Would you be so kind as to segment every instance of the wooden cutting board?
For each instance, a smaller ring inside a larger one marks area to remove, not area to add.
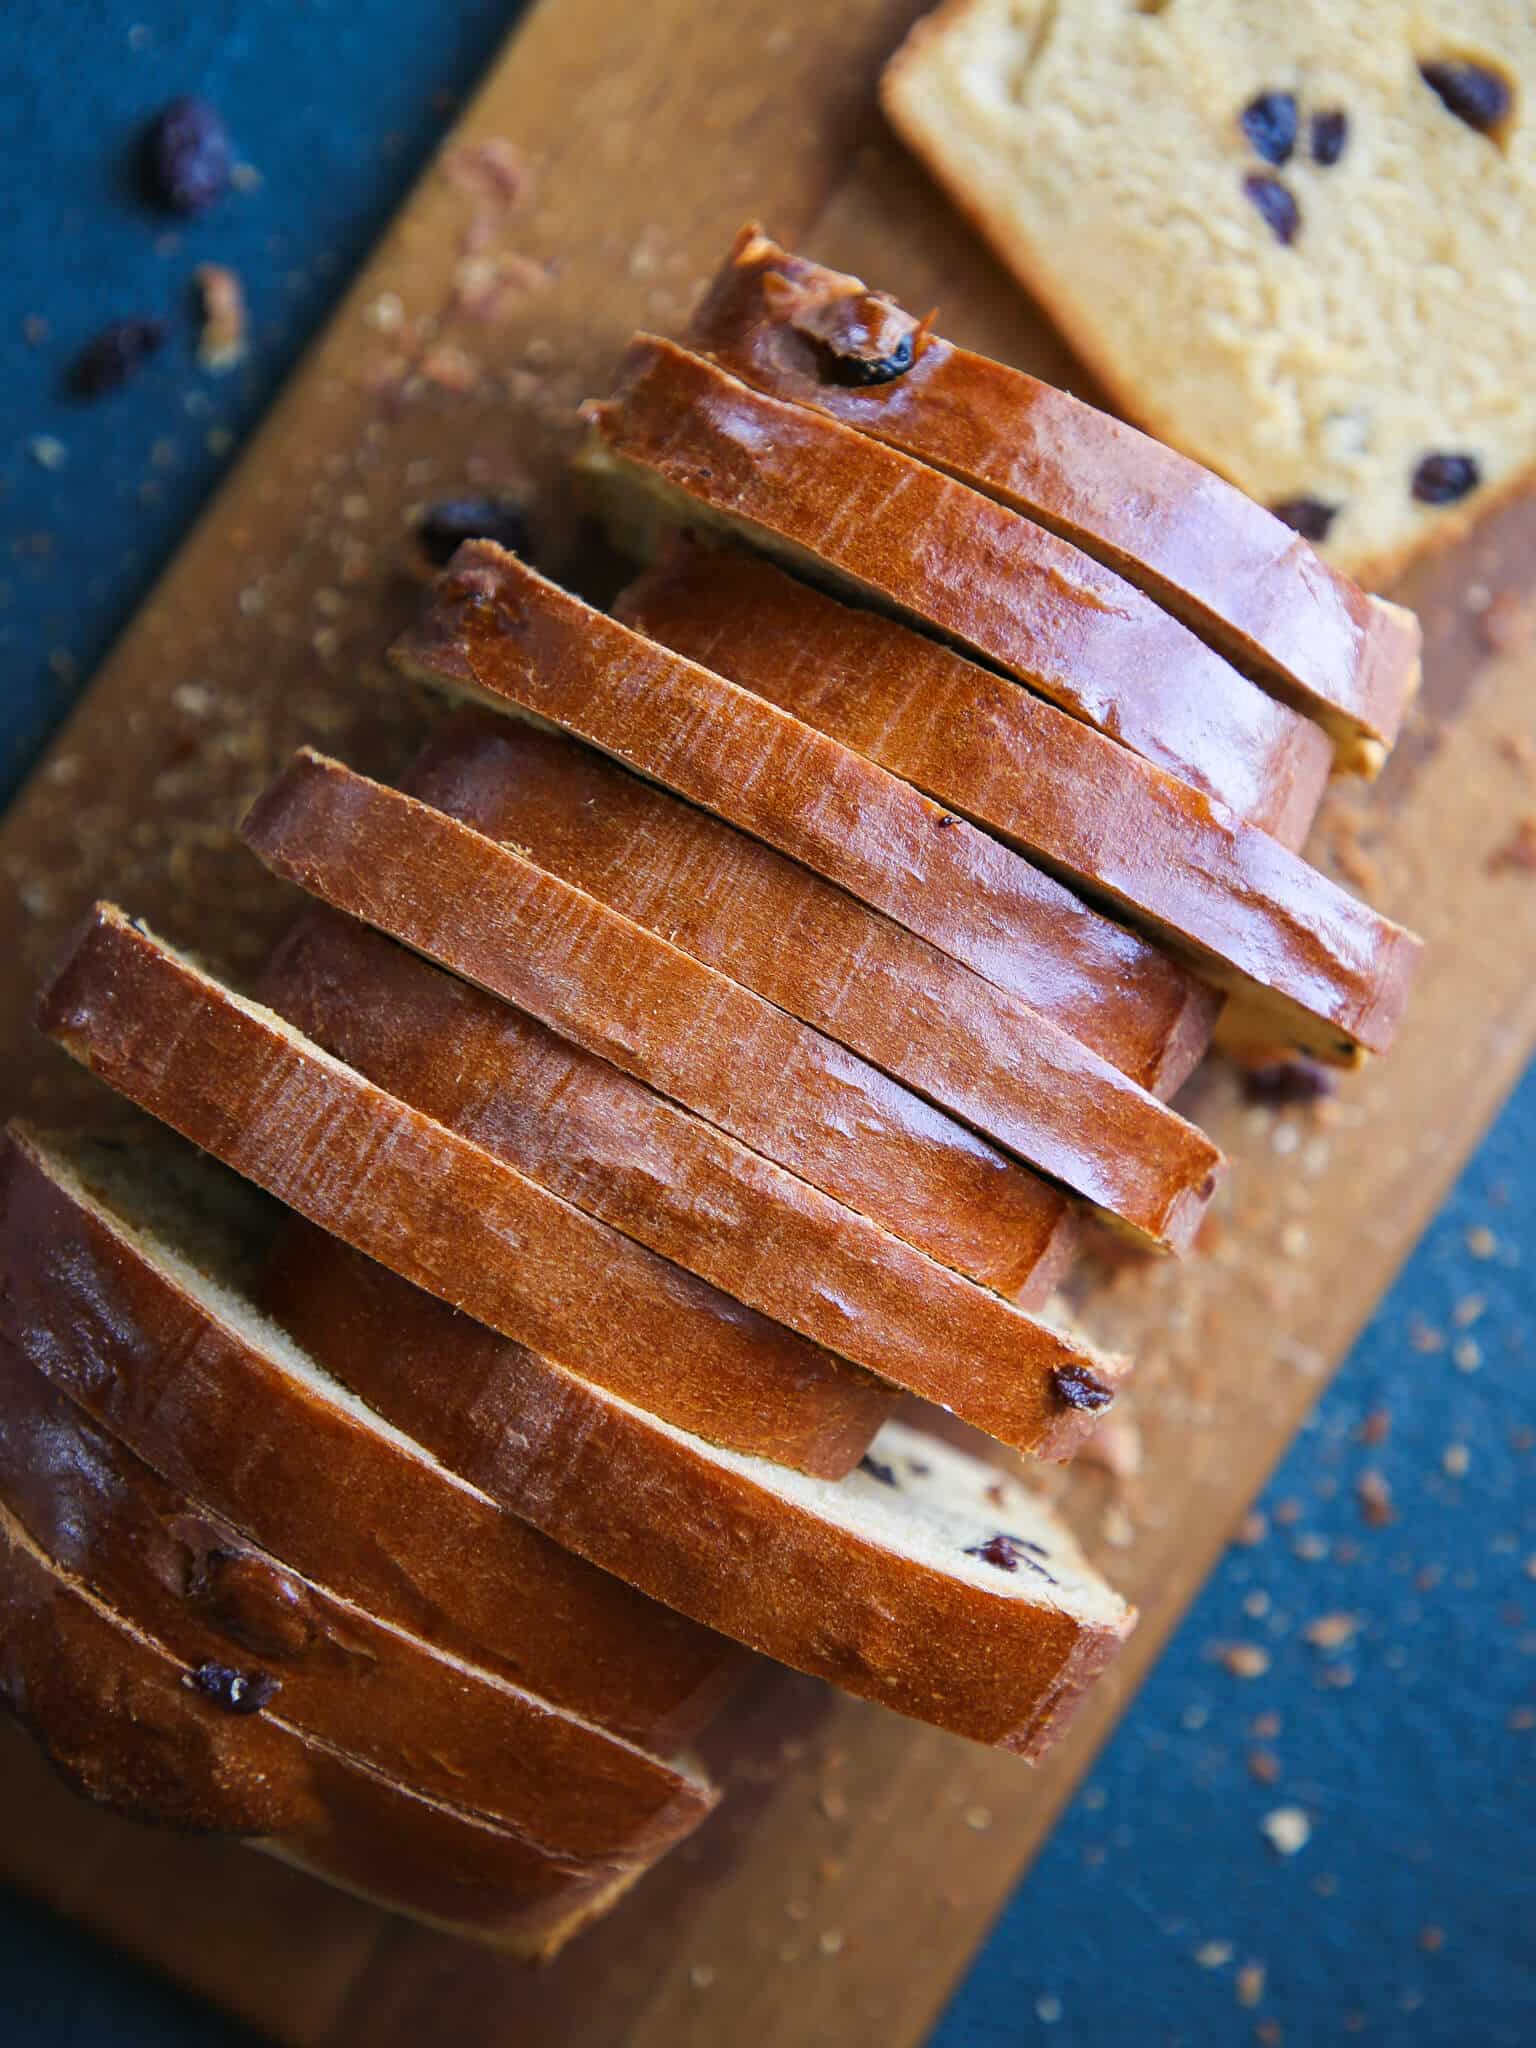
[[[767,1670],[728,1733],[731,1795],[719,1820],[556,1966],[536,1973],[403,1926],[236,1847],[167,1837],[88,1810],[59,1788],[15,1729],[0,1730],[0,1874],[282,2042],[681,2048],[732,2038],[760,2048],[897,2048],[920,2039],[1063,1801],[1524,1063],[1536,1037],[1536,875],[1497,857],[1536,802],[1520,747],[1536,698],[1536,663],[1503,590],[1530,574],[1536,514],[1517,505],[1413,584],[1430,630],[1425,716],[1376,793],[1337,801],[1316,850],[1430,940],[1429,965],[1399,1049],[1313,1122],[1242,1108],[1222,1074],[1202,1077],[1193,1104],[1236,1158],[1231,1195],[1198,1263],[1120,1268],[1088,1300],[1094,1333],[1137,1350],[1144,1468],[1129,1490],[1091,1471],[1073,1477],[1067,1503],[1101,1559],[1145,1610],[1139,1634],[1070,1742],[1038,1772]],[[384,671],[379,655],[413,599],[402,535],[411,505],[467,486],[541,486],[541,553],[590,566],[562,472],[580,398],[601,390],[632,327],[673,328],[744,216],[924,306],[938,301],[953,336],[1084,390],[1086,381],[1027,304],[880,129],[872,82],[921,0],[734,0],[616,9],[603,0],[543,0],[504,52],[476,102],[16,806],[0,834],[5,982],[0,999],[10,1105],[54,1116],[104,1099],[28,1033],[27,996],[88,899],[105,891],[238,974],[262,952],[287,903],[231,839],[241,808],[300,737],[385,773],[401,761],[426,714]]]

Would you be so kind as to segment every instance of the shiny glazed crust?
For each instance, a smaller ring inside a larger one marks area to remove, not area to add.
[[[1345,1063],[1388,1046],[1401,1016],[1419,951],[1418,941],[1272,839],[1162,771],[949,650],[889,619],[847,607],[743,551],[678,542],[618,600],[619,613],[660,641],[760,692],[1046,861],[1179,953],[1254,1018],[1258,1036]]]
[[[288,1205],[508,1336],[572,1358],[584,1372],[711,1437],[835,1477],[858,1461],[888,1403],[866,1377],[585,1215],[322,1053],[268,1014],[232,996],[108,906],[99,906],[38,1006],[42,1028],[111,1085]]]
[[[772,552],[942,633],[1279,837],[1293,836],[1297,819],[1310,819],[1332,763],[1332,747],[1320,727],[1271,698],[1125,580],[1020,515],[820,413],[761,395],[708,361],[644,335],[632,344],[621,367],[617,398],[584,409],[598,436],[590,460],[595,474],[664,493],[675,522],[722,522]]]
[[[735,1648],[588,1565],[375,1424],[373,1418],[300,1379],[185,1291],[104,1207],[64,1183],[34,1138],[15,1126],[0,1144],[0,1332],[63,1394],[166,1479],[240,1534],[379,1619],[654,1748],[676,1748],[706,1726],[740,1673]]]
[[[1191,978],[1153,947],[1083,904],[1061,885],[850,750],[719,676],[670,654],[565,592],[492,543],[471,542],[462,547],[393,657],[412,677],[567,730],[796,861],[928,943],[905,951],[928,985],[957,989],[937,951],[1010,993],[1148,1088],[1176,1087],[1202,1054],[1213,1010]],[[717,833],[709,843],[720,860],[729,841]],[[901,946],[894,934],[882,942],[888,957]],[[874,926],[862,945],[875,946],[882,927]]]
[[[717,1462],[676,1431],[664,1430],[564,1373],[550,1373],[495,1338],[311,1230],[295,1229],[269,1277],[264,1302],[325,1363],[488,1492],[513,1502],[550,1534],[663,1600],[768,1655],[904,1714],[1032,1758],[1054,1741],[1135,1620],[1122,1605],[1100,1623],[1040,1601],[999,1598],[962,1577],[900,1554],[849,1526],[786,1501],[736,1463]]]
[[[1374,774],[1395,739],[1418,684],[1421,634],[1413,614],[1368,595],[1322,560],[1305,540],[1228,482],[1151,437],[1024,373],[957,347],[925,328],[917,337],[912,368],[888,382],[854,387],[835,381],[824,337],[865,328],[870,312],[896,311],[858,280],[795,256],[752,227],[745,228],[690,324],[689,345],[770,396],[813,407],[955,477],[1073,542],[1135,583],[1329,732],[1341,771]]]
[[[554,736],[525,730],[463,727],[435,746],[407,783],[412,792],[532,861],[819,1030],[1161,1249],[1186,1247],[1199,1220],[1221,1154],[1200,1132],[1030,1009],[763,848]]]
[[[278,1687],[273,1702],[284,1721],[423,1793],[472,1810],[561,1855],[607,1857],[660,1851],[692,1830],[715,1802],[704,1785],[627,1743],[344,1603],[253,1545],[155,1472],[58,1392],[11,1343],[0,1338],[0,1498],[46,1555],[193,1669],[215,1664]]]
[[[32,1732],[54,1765],[87,1798],[127,1815],[188,1831],[238,1837],[288,1854],[310,1871],[387,1907],[529,1955],[547,1952],[650,1859],[579,1859],[554,1855],[481,1818],[424,1797],[288,1725],[274,1706],[255,1714],[232,1714],[190,1684],[187,1664],[101,1602],[30,1542],[18,1522],[0,1506],[0,1698]]]

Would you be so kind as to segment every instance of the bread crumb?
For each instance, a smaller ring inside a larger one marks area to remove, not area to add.
[[[1442,1467],[1447,1476],[1458,1478],[1465,1477],[1470,1468],[1470,1452],[1468,1447],[1461,1443],[1452,1443],[1446,1446],[1442,1456]]]
[[[194,274],[202,311],[202,324],[196,360],[204,369],[221,374],[240,363],[246,354],[247,320],[244,290],[238,274],[228,266],[212,263],[199,264]]]
[[[1465,1337],[1458,1341],[1453,1350],[1453,1362],[1457,1370],[1467,1375],[1480,1369],[1483,1359],[1481,1347],[1475,1338]]]
[[[1363,1519],[1371,1526],[1387,1526],[1396,1519],[1390,1487],[1385,1477],[1379,1470],[1369,1468],[1361,1473],[1356,1483],[1356,1492]]]
[[[1391,1415],[1387,1409],[1376,1409],[1367,1414],[1363,1420],[1357,1433],[1360,1441],[1372,1445],[1379,1445],[1389,1438],[1391,1426]]]
[[[1498,1238],[1488,1225],[1474,1225],[1466,1231],[1464,1239],[1467,1250],[1474,1258],[1486,1261],[1494,1258],[1498,1251]]]
[[[1262,1819],[1260,1824],[1262,1830],[1276,1851],[1285,1856],[1295,1855],[1310,1842],[1311,1824],[1306,1812],[1298,1806],[1276,1808]]]
[[[1228,1941],[1213,1940],[1202,1944],[1194,1953],[1194,1959],[1198,1966],[1204,1969],[1220,1969],[1231,1961],[1234,1953],[1234,1945]]]
[[[1250,1752],[1247,1762],[1248,1773],[1259,1783],[1270,1784],[1277,1782],[1281,1774],[1280,1760],[1272,1751],[1260,1748]]]
[[[830,1929],[822,1932],[818,1938],[818,1948],[823,1955],[832,1956],[841,1953],[845,1945],[845,1936],[840,1930]]]
[[[1444,1947],[1446,1937],[1444,1929],[1435,1925],[1428,1925],[1420,1929],[1417,1939],[1419,1947],[1427,1953],[1435,1953]]]
[[[43,434],[32,437],[28,444],[29,452],[34,462],[46,470],[58,470],[67,459],[67,450],[64,444],[54,436]]]
[[[1246,1547],[1256,1547],[1264,1542],[1268,1534],[1268,1519],[1262,1512],[1255,1510],[1249,1512],[1240,1523],[1234,1541]]]
[[[1325,1650],[1340,1648],[1352,1641],[1362,1625],[1362,1617],[1348,1612],[1337,1612],[1320,1616],[1308,1624],[1303,1631],[1304,1639],[1313,1646]]]
[[[993,1815],[991,1809],[983,1805],[975,1805],[967,1808],[964,1817],[966,1826],[974,1831],[981,1832],[988,1831],[992,1825]]]
[[[696,1989],[707,1989],[716,1982],[716,1971],[712,1966],[697,1962],[690,1968],[690,1982]]]
[[[1035,2008],[1038,2019],[1045,2024],[1053,2024],[1060,2020],[1063,2008],[1060,1999],[1048,1993],[1037,1998]]]
[[[1235,1983],[1239,2003],[1249,2009],[1256,2008],[1261,2002],[1266,1985],[1267,1975],[1264,1964],[1255,1962],[1246,1964],[1238,1971]]]
[[[1235,1643],[1225,1647],[1220,1654],[1220,1661],[1229,1674],[1245,1680],[1253,1680],[1266,1674],[1271,1666],[1271,1655],[1262,1645],[1248,1643]]]

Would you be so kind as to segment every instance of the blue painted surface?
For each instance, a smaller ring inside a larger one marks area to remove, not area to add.
[[[1048,1848],[939,2029],[937,2048],[1247,2043],[1267,2021],[1292,2045],[1373,2040],[1417,2048],[1536,2042],[1530,1873],[1536,1866],[1536,1590],[1530,1476],[1536,1432],[1536,1231],[1536,1078],[1526,1083],[1268,1492],[1266,1540],[1231,1552]],[[0,309],[0,795],[14,781],[196,511],[236,440],[257,415],[515,11],[505,0],[244,0],[69,0],[68,6],[0,8],[0,70],[11,172],[0,191],[6,285]],[[0,2035],[7,2043],[205,2045],[246,2038],[26,1904],[0,1898]],[[135,198],[128,168],[141,120],[180,90],[203,90],[220,105],[261,183],[189,227],[155,216]],[[109,318],[158,313],[174,330],[165,354],[132,388],[87,408],[59,395],[69,356]],[[192,366],[191,271],[200,260],[229,262],[245,277],[255,321],[249,366],[223,380]],[[1264,1816],[1292,1806],[1306,1813],[1311,1839],[1283,1858],[1260,1831]],[[1367,1469],[1388,1480],[1396,1521],[1367,1525],[1355,1489]],[[1306,1641],[1307,1624],[1341,1612],[1363,1618],[1357,1637],[1331,1652]],[[1271,1668],[1251,1681],[1231,1675],[1214,1653],[1232,1643],[1265,1647]],[[1259,1962],[1267,1978],[1254,2006],[1239,2001],[1239,1971]],[[1262,1748],[1279,1762],[1277,1782],[1258,1783],[1247,1760]],[[46,469],[30,450],[40,436],[63,444],[62,465]],[[1366,1415],[1390,1412],[1386,1442],[1359,1441]],[[46,341],[25,340],[27,315],[50,323]],[[1277,1735],[1251,1732],[1260,1715],[1280,1716]]]

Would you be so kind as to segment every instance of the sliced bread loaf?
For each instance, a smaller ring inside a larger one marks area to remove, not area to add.
[[[966,659],[888,618],[848,607],[740,550],[677,542],[619,599],[618,612],[651,636],[766,696],[1057,869],[1084,890],[1176,951],[1253,1018],[1253,1035],[1347,1063],[1391,1043],[1418,957],[1418,941],[1268,836],[1161,770]]]
[[[413,677],[572,733],[848,892],[927,944],[916,949],[852,920],[867,936],[841,942],[903,958],[909,980],[900,1002],[909,1008],[913,978],[971,1010],[944,959],[968,967],[1077,1037],[1148,1088],[1175,1088],[1202,1055],[1212,1010],[1189,976],[1153,947],[1082,903],[1060,884],[810,725],[595,612],[490,542],[464,545],[393,656]],[[714,834],[710,856],[724,861],[730,842]]]
[[[250,1305],[248,1285],[284,1212],[179,1141],[64,1145],[13,1125],[0,1144],[0,1335],[62,1394],[208,1513],[303,1576],[438,1649],[655,1748],[672,1750],[704,1728],[739,1677],[744,1659],[734,1645],[648,1600],[517,1519],[367,1407]]]
[[[596,433],[585,458],[591,476],[658,505],[673,524],[723,526],[807,572],[939,632],[1282,838],[1311,816],[1332,763],[1332,747],[1323,730],[1261,690],[1124,579],[1012,510],[822,414],[756,392],[714,364],[664,341],[640,336],[624,359],[617,398],[585,409]]]
[[[320,910],[299,922],[270,965],[259,995],[311,1039],[380,1085],[570,1201],[752,1306],[896,1383],[926,1371],[925,1354],[963,1349],[980,1369],[1009,1374],[1021,1342],[1017,1310],[595,1057],[584,1053],[515,1010],[335,913]]]
[[[693,317],[689,345],[767,394],[813,407],[955,477],[1065,538],[1142,588],[1240,666],[1324,727],[1345,772],[1374,774],[1395,739],[1418,684],[1420,631],[1414,614],[1366,594],[1327,565],[1296,531],[1223,478],[1088,404],[1010,367],[957,347],[861,281],[795,255],[748,226]]]
[[[653,1855],[692,1831],[716,1800],[708,1783],[346,1602],[257,1547],[158,1474],[55,1389],[8,1339],[0,1338],[0,1499],[47,1557],[192,1669],[199,1687],[237,1712],[271,1707],[293,1728],[424,1793],[507,1826],[529,1842],[563,1856],[607,1858]]]
[[[801,1339],[801,1377],[727,1371],[696,1308],[703,1285],[618,1233],[586,1216],[467,1140],[386,1093],[258,1006],[224,988],[108,906],[99,906],[38,1006],[43,1029],[111,1085],[324,1228],[553,1361],[563,1350],[590,1380],[632,1391],[651,1413],[696,1411],[712,1440],[767,1445],[773,1457],[838,1475],[858,1460],[889,1397],[884,1388]],[[935,1396],[1014,1446],[1069,1455],[1125,1367],[999,1301],[1010,1318],[1010,1373],[956,1351],[917,1359],[909,1391]],[[764,1321],[721,1296],[720,1320],[750,1337]],[[436,895],[443,884],[423,865],[422,889]]]
[[[0,1503],[0,1699],[27,1725],[56,1767],[84,1796],[122,1813],[191,1831],[240,1837],[387,1908],[525,1955],[546,1954],[607,1905],[648,1866],[645,1858],[589,1860],[557,1856],[482,1818],[426,1798],[288,1723],[277,1701],[258,1709],[200,1681],[194,1668],[100,1600],[41,1550]]]
[[[896,1711],[1033,1758],[1050,1744],[1131,1626],[1135,1615],[1087,1564],[1065,1526],[1018,1480],[897,1421],[886,1425],[857,1472],[836,1483],[812,1481],[765,1462],[717,1450],[510,1346],[313,1230],[292,1231],[264,1282],[262,1302],[333,1370],[466,1476],[575,1550],[751,1647]]]
[[[889,1404],[888,1391],[833,1356],[734,1302],[368,1082],[259,1007],[223,988],[111,907],[99,906],[38,1006],[42,1027],[122,1093],[274,1195],[452,1303],[670,1416],[689,1420],[705,1434],[834,1475],[856,1463]],[[1033,1412],[1044,1430],[1072,1413],[1047,1387],[1033,1389]],[[1079,1355],[1059,1339],[1063,1364]]]

